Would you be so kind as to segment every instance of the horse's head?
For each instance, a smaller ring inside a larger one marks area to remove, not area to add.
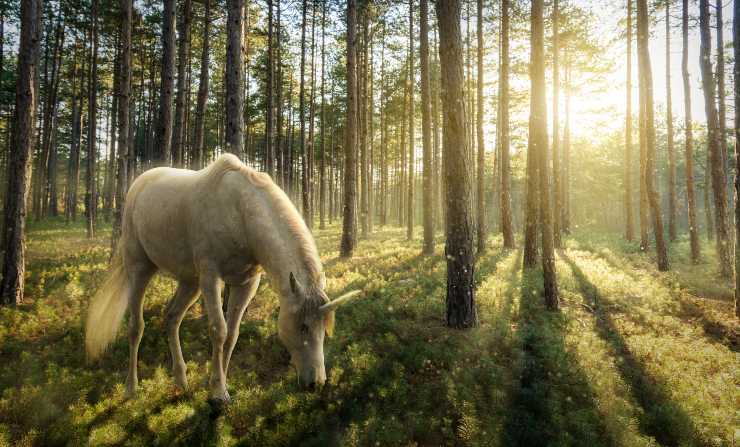
[[[331,302],[321,287],[303,287],[291,272],[290,277],[291,292],[296,303],[301,303],[291,308],[286,309],[282,305],[280,311],[278,333],[280,339],[291,355],[291,363],[296,367],[300,384],[312,389],[317,385],[322,385],[326,379],[323,348],[325,335],[331,337],[334,324],[334,311],[341,304],[358,295],[359,291],[350,292]]]

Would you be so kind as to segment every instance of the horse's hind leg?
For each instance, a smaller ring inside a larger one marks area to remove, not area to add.
[[[197,284],[191,284],[181,281],[178,285],[177,290],[173,299],[168,305],[166,313],[166,321],[169,347],[171,352],[173,369],[176,385],[183,390],[187,389],[186,367],[181,348],[179,336],[179,328],[184,317],[187,311],[197,299],[198,289]]]
[[[261,279],[261,273],[257,273],[244,284],[239,286],[231,286],[231,295],[229,299],[227,313],[227,337],[224,346],[224,374],[226,375],[228,371],[229,362],[239,334],[239,326],[246,308],[256,293]]]
[[[131,398],[135,396],[138,383],[137,365],[138,359],[138,350],[143,334],[144,329],[143,306],[143,299],[145,290],[148,283],[155,271],[151,265],[134,265],[127,267],[129,278],[129,287],[127,291],[130,315],[129,318],[129,346],[130,352],[129,369],[126,387],[126,397]]]

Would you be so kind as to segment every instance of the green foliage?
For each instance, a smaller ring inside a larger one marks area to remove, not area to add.
[[[164,304],[174,291],[173,281],[158,277],[148,289],[145,317],[147,326],[140,351],[140,396],[127,402],[122,395],[129,350],[122,336],[96,365],[85,364],[82,325],[88,298],[102,280],[108,258],[109,232],[92,241],[85,240],[84,228],[53,221],[30,226],[28,302],[16,308],[0,308],[0,381],[0,445],[630,445],[730,445],[736,441],[740,387],[737,358],[738,327],[731,317],[728,283],[714,278],[712,252],[705,246],[706,263],[690,266],[686,240],[675,244],[671,254],[675,273],[657,273],[649,257],[613,236],[581,232],[566,240],[566,248],[556,257],[564,309],[557,315],[543,310],[538,271],[522,276],[520,251],[503,251],[499,239],[491,239],[491,249],[478,262],[476,275],[481,327],[464,332],[444,327],[445,269],[441,240],[435,256],[420,257],[420,242],[406,242],[401,229],[383,229],[361,244],[352,260],[338,259],[338,226],[315,235],[326,266],[330,297],[360,287],[366,296],[338,311],[336,334],[325,344],[329,383],[316,394],[300,391],[286,352],[276,337],[277,299],[265,280],[244,320],[228,378],[233,402],[224,409],[212,406],[207,399],[209,343],[203,310],[196,304],[180,329],[191,389],[179,394],[171,377],[162,314]]]

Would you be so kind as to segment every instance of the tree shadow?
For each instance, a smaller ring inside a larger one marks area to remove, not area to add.
[[[673,446],[685,445],[687,441],[697,444],[703,444],[690,417],[671,397],[667,385],[659,379],[650,375],[645,366],[631,351],[626,341],[616,327],[597,287],[591,282],[577,264],[563,252],[559,255],[570,267],[578,287],[586,302],[593,310],[596,332],[611,348],[619,361],[615,362],[620,374],[628,384],[634,398],[644,411],[638,413],[640,429],[645,433],[653,437],[662,445]]]
[[[615,441],[604,423],[605,418],[598,408],[596,395],[592,389],[575,356],[565,345],[565,317],[561,314],[547,311],[544,306],[541,287],[541,270],[523,272],[518,333],[518,340],[523,352],[518,366],[519,382],[510,392],[509,401],[510,406],[501,445],[533,446],[538,445],[578,445],[582,446],[615,445]]]

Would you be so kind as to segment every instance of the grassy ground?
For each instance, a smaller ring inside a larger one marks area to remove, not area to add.
[[[244,320],[228,379],[233,402],[222,412],[209,406],[205,384],[210,345],[200,304],[189,313],[180,331],[192,390],[182,396],[174,389],[162,317],[163,306],[175,289],[170,279],[156,278],[147,293],[146,328],[140,355],[141,388],[137,400],[123,400],[128,344],[122,336],[98,364],[87,366],[84,358],[82,320],[89,296],[104,277],[109,247],[109,232],[92,241],[85,240],[83,227],[50,222],[30,228],[27,302],[17,308],[0,308],[0,445],[333,445],[625,445],[734,445],[740,442],[740,329],[732,318],[730,283],[716,278],[712,251],[705,246],[705,262],[698,266],[689,265],[686,240],[672,246],[673,272],[658,273],[647,255],[616,237],[583,232],[568,239],[556,258],[564,311],[555,315],[542,310],[538,272],[521,275],[521,251],[505,251],[493,237],[490,250],[479,259],[477,272],[481,328],[463,332],[446,329],[443,324],[445,272],[441,245],[433,257],[420,257],[420,242],[406,243],[402,230],[386,229],[361,242],[356,256],[348,261],[338,259],[338,226],[316,234],[327,272],[330,296],[358,287],[366,290],[366,297],[338,311],[336,335],[326,345],[329,384],[319,393],[299,392],[287,355],[276,337],[276,297],[265,280]]]

